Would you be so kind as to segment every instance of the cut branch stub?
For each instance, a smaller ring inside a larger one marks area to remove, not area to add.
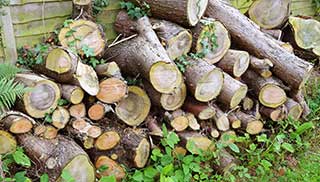
[[[132,39],[121,43],[116,45],[109,48],[104,57],[109,60],[116,62],[121,69],[123,71],[130,75],[141,75],[145,79],[150,81],[150,82],[157,91],[161,93],[172,93],[174,89],[178,87],[182,84],[183,80],[182,75],[172,60],[168,56],[165,50],[161,44],[155,32],[153,31],[152,26],[147,16],[136,20],[133,26],[137,31],[139,35]]]
[[[143,1],[150,6],[151,14],[155,17],[160,19],[164,19],[169,21],[184,25],[185,26],[195,26],[199,21],[205,12],[206,8],[207,8],[208,0],[162,0],[160,1],[148,0]],[[139,4],[140,0],[128,0]],[[140,3],[140,5],[144,5],[142,4]]]
[[[193,154],[200,154],[201,152],[205,152],[214,151],[215,147],[215,146],[214,142],[207,137],[205,136],[203,136],[197,132],[184,131],[186,132],[182,132],[178,133],[183,145],[185,145],[187,150]]]
[[[90,95],[93,96],[97,95],[99,91],[99,81],[96,73],[92,67],[88,65],[81,63],[83,62],[78,62],[77,70],[76,71],[75,76],[77,80],[79,86]]]
[[[204,60],[211,64],[214,64],[220,61],[222,57],[226,54],[231,45],[231,41],[227,30],[224,26],[223,24],[218,21],[211,19],[202,19],[198,25],[192,29],[193,37],[193,47],[194,51],[202,56]]]
[[[236,9],[219,0],[209,0],[209,4],[205,14],[210,18],[214,18],[224,24],[234,41],[237,45],[247,51],[251,54],[258,57],[265,58],[269,59],[274,65],[272,72],[278,77],[282,80],[286,82],[291,88],[298,90],[303,86],[305,82],[309,77],[313,67],[313,65],[297,57],[293,54],[289,52],[276,43],[272,37],[266,35],[258,29],[260,28],[251,22],[247,17],[242,14]]]
[[[106,115],[104,114],[112,110],[111,106],[109,105],[98,102],[94,104],[89,108],[88,113],[88,115],[91,120],[97,121],[101,119]]]
[[[82,89],[80,87],[73,85],[68,85],[62,84],[61,87],[62,97],[69,101],[69,102],[73,104],[77,104],[81,103],[84,97],[84,93]]]
[[[12,133],[16,134],[20,134],[29,132],[33,127],[33,123],[27,118],[21,115],[17,115],[13,114],[11,115],[10,115],[1,120],[0,123],[3,123],[5,128]]]
[[[236,111],[238,112],[235,112],[235,116],[240,120],[241,120],[242,125],[241,127],[248,133],[252,135],[253,135],[257,134],[261,132],[263,128],[263,123],[259,120],[257,120],[254,116],[250,115],[247,114],[240,111]]]
[[[284,24],[287,20],[290,13],[290,6],[291,0],[256,0],[251,6],[248,13],[249,13],[249,17],[257,24],[261,27],[265,29],[271,29],[279,27]]]
[[[17,143],[15,138],[9,133],[3,130],[0,130],[0,155],[5,154],[11,153],[15,151],[17,146]]]
[[[103,37],[98,25],[90,21],[89,21],[81,19],[80,20],[76,20],[72,22],[66,27],[62,28],[60,32],[58,37],[60,42],[63,47],[67,47],[71,49],[76,49],[79,53],[84,54],[83,49],[86,46],[93,51],[93,55],[96,56],[100,55],[103,53],[105,46],[106,43]]]
[[[289,97],[287,101],[286,101],[285,105],[288,110],[288,116],[295,120],[298,120],[301,116],[303,112],[303,109],[301,105],[297,102],[290,98]]]
[[[58,100],[61,98],[61,94],[60,89],[57,84],[52,81],[48,80],[36,75],[32,74],[16,74],[16,81],[20,82],[25,85],[31,88],[30,92],[26,92],[21,100],[17,102],[16,106],[27,114],[35,118],[41,118],[45,117],[45,114],[50,112],[56,108],[58,104]]]
[[[316,20],[312,19],[305,19],[297,17],[289,17],[289,22],[292,28],[293,28],[294,34],[295,43],[301,48],[307,50],[312,50],[315,55],[320,56],[320,22]]]
[[[176,88],[173,93],[167,94],[161,94],[160,99],[161,106],[166,110],[171,111],[178,109],[183,105],[187,95],[187,89],[185,84],[183,82],[180,87]]]
[[[234,108],[240,104],[242,100],[246,96],[248,89],[247,85],[246,85],[235,79],[226,73],[224,73],[224,77],[223,86],[220,94],[217,99],[218,101],[232,109],[233,108]]]
[[[96,161],[95,164],[96,169],[98,169],[102,167],[107,167],[107,169],[102,172],[101,172],[96,175],[100,178],[104,176],[110,176],[114,175],[117,181],[121,181],[126,175],[125,169],[115,161],[110,158],[107,156],[99,156]]]
[[[253,56],[250,56],[250,69],[254,70],[254,71],[260,75],[265,78],[268,78],[272,76],[271,68],[273,67],[273,63],[268,59],[260,59]]]
[[[277,80],[272,77],[268,78],[264,78],[259,75],[253,71],[252,70],[248,70],[242,77],[242,78],[253,91],[253,93],[257,95],[261,104],[267,107],[274,108],[278,107],[286,102],[287,98],[285,91],[279,86],[283,86]]]
[[[224,71],[229,74],[234,76],[235,77],[239,77],[248,69],[250,62],[249,54],[246,51],[232,50],[230,48],[224,56],[216,65]]]
[[[216,105],[214,104],[211,106],[215,108],[216,113],[213,118],[213,120],[214,120],[217,127],[220,131],[226,131],[230,129],[230,125],[229,120],[226,114],[227,113],[225,113]]]
[[[48,174],[50,178],[50,182],[57,181],[63,181],[62,177],[61,175],[62,171],[66,171],[78,182],[95,182],[95,170],[89,158],[83,149],[74,142],[63,137],[59,135],[56,139],[50,140],[43,139],[29,134],[17,135],[19,144],[23,146],[27,155],[38,164],[35,165],[39,171],[39,172]]]
[[[140,88],[136,86],[129,86],[129,88],[128,97],[125,98],[121,100],[115,108],[117,116],[124,122],[130,126],[137,126],[143,122],[145,120],[149,113],[151,105],[150,99],[149,98],[145,91]]]
[[[110,104],[118,102],[126,96],[127,92],[127,86],[125,82],[117,78],[109,78],[102,81],[101,81],[99,86],[100,88],[99,92],[96,97],[102,102]]]
[[[191,63],[190,64],[186,69],[185,73],[184,74],[186,78],[186,82],[189,89],[197,100],[203,102],[207,102],[217,97],[220,93],[223,87],[223,81],[224,77],[222,71],[219,69],[203,60],[197,60],[189,59],[187,60]]]

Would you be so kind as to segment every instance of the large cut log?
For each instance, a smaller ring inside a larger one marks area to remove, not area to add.
[[[96,23],[87,20],[79,19],[81,20],[77,20],[73,21],[65,27],[61,29],[58,38],[60,42],[63,47],[67,47],[71,49],[75,50],[81,54],[85,54],[83,50],[86,48],[92,50],[94,56],[98,56],[102,54],[103,54],[106,42],[105,41],[103,37],[99,27]]]
[[[240,111],[238,111],[234,113],[236,117],[240,120],[241,120],[242,125],[241,127],[248,133],[254,135],[260,133],[262,131],[263,127],[264,124],[259,120],[254,117],[255,116],[249,115]]]
[[[139,34],[138,36],[130,40],[121,43],[111,47],[108,50],[104,56],[107,60],[114,61],[120,66],[121,70],[131,75],[136,75],[140,74],[145,79],[149,80],[155,89],[161,93],[169,93],[173,92],[175,88],[179,87],[183,81],[182,75],[172,60],[168,56],[165,50],[162,46],[158,38],[152,28],[152,26],[148,18],[149,17],[143,17],[134,22],[134,26]]]
[[[129,86],[129,88],[128,97],[125,98],[119,102],[115,109],[117,116],[125,123],[130,126],[137,126],[139,125],[145,120],[149,113],[151,105],[151,102],[148,96],[145,91],[140,88],[136,86]]]
[[[267,36],[254,24],[246,17],[234,8],[226,4],[220,0],[209,0],[209,4],[206,13],[210,18],[214,18],[220,21],[227,29],[236,43],[240,45],[240,47],[247,51],[253,55],[262,58],[268,58],[274,65],[272,70],[274,74],[282,80],[286,82],[291,88],[298,89],[302,87],[309,76],[312,70],[312,64],[305,61],[288,52],[278,44],[274,42],[273,38]]]
[[[224,55],[225,55],[227,51],[230,47],[231,43],[227,29],[218,21],[211,19],[203,19],[192,30],[193,36],[193,50],[197,55],[197,57],[201,57],[202,58],[209,63],[212,64],[219,62]]]
[[[264,78],[259,75],[253,71],[252,70],[248,70],[242,77],[243,81],[247,83],[248,87],[252,89],[253,93],[253,94],[257,95],[258,98],[261,104],[267,107],[275,108],[278,107],[286,102],[287,98],[285,91],[281,88],[282,84],[277,80],[272,77],[268,78]]]
[[[84,93],[82,89],[80,87],[73,85],[69,85],[63,84],[62,83],[61,88],[62,97],[69,101],[69,102],[73,104],[77,104],[81,103],[84,97]]]
[[[150,8],[152,16],[156,17],[160,19],[164,19],[173,22],[187,26],[193,26],[197,24],[205,12],[206,8],[207,8],[208,0],[161,0],[157,1],[151,0],[146,0],[142,2],[138,0],[127,0],[132,2],[137,3],[141,6],[143,6],[143,3],[147,3]]]
[[[189,67],[188,65],[184,74],[186,78],[186,82],[189,89],[194,96],[198,101],[205,102],[211,101],[219,95],[223,87],[224,83],[224,78],[223,74],[221,70],[203,60],[194,60],[190,58],[188,61],[190,63]]]
[[[17,102],[16,106],[18,109],[35,118],[41,118],[45,117],[45,114],[52,112],[56,108],[58,104],[58,100],[61,98],[61,94],[60,89],[57,84],[52,81],[43,78],[37,75],[33,74],[16,74],[16,81],[20,82],[25,85],[31,88],[31,90],[25,93],[22,99]]]
[[[117,78],[109,78],[100,82],[99,86],[100,88],[98,94],[96,95],[97,99],[105,103],[111,104],[114,103],[118,102],[122,99],[127,95],[127,86],[125,82]]]
[[[150,22],[153,28],[160,40],[162,44],[165,48],[170,59],[173,60],[183,55],[185,55],[190,51],[192,44],[192,36],[190,32],[186,29],[174,23],[167,21],[150,18]],[[133,35],[137,33],[135,26],[135,21],[131,19],[125,11],[122,11],[118,13],[114,27],[117,32],[122,34],[127,37]]]
[[[227,73],[234,76],[235,77],[239,77],[248,69],[250,62],[249,54],[246,51],[232,50],[230,48],[224,56],[216,65],[216,66],[220,68]]]
[[[257,24],[261,27],[267,29],[273,29],[279,27],[281,27],[287,20],[290,13],[290,6],[291,0],[256,0],[251,6],[248,13],[250,18]]]
[[[33,66],[33,69],[40,73],[41,73],[52,78],[56,81],[60,83],[66,83],[79,86],[90,95],[95,95],[99,92],[98,78],[93,68],[88,65],[82,63],[77,55],[71,51],[67,49],[63,48],[55,48],[49,52],[45,59],[44,63]]]
[[[248,89],[247,85],[246,85],[235,79],[226,73],[224,73],[224,80],[222,89],[220,94],[217,99],[217,100],[225,105],[230,108],[234,108],[240,104],[242,100],[246,96]]]
[[[36,164],[35,166],[37,170],[41,171],[41,174],[45,173],[49,174],[50,182],[62,181],[61,175],[63,171],[68,173],[78,182],[95,182],[95,170],[87,154],[76,143],[71,140],[69,140],[62,136],[58,136],[57,138],[52,140],[42,139],[38,137],[28,134],[24,134],[22,135],[18,135],[17,137],[19,144],[23,146],[27,154]]]
[[[300,48],[311,52],[317,56],[314,57],[319,57],[320,55],[320,22],[316,20],[312,19],[305,19],[298,17],[289,17],[289,22],[293,30],[294,34],[294,44],[298,46]]]
[[[198,118],[201,120],[206,120],[214,117],[216,113],[216,111],[214,107],[210,104],[206,103],[203,103],[198,101],[193,98],[189,97],[185,102],[183,106],[183,108],[184,110],[193,114]]]
[[[0,122],[4,124],[4,128],[11,132],[11,133],[18,134],[26,133],[30,131],[33,127],[34,121],[32,121],[28,118],[24,116],[25,115],[19,113],[19,115],[17,114],[11,114],[2,119]]]
[[[3,130],[0,130],[0,155],[6,154],[10,153],[15,152],[17,145],[16,139],[9,133]]]
[[[250,56],[250,69],[254,70],[257,73],[261,76],[265,78],[268,78],[272,76],[271,68],[273,67],[273,63],[268,59],[260,59],[253,56]]]

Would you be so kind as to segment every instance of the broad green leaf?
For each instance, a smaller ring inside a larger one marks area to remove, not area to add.
[[[146,168],[145,168],[144,172],[144,176],[150,178],[154,178],[158,173],[158,171],[152,167],[150,166]]]
[[[172,172],[174,171],[174,167],[172,163],[170,164],[169,164],[162,169],[161,173],[165,175],[167,175]]]
[[[237,153],[241,152],[240,151],[237,145],[233,143],[232,143],[227,146],[233,151]]]
[[[294,149],[292,145],[288,143],[287,144],[286,142],[282,144],[281,147],[288,151],[292,153],[294,152]]]
[[[296,129],[295,134],[296,132],[299,136],[300,135],[309,129],[313,128],[314,126],[312,122],[306,122],[308,123],[304,123]]]
[[[29,158],[25,153],[24,155],[24,152],[20,150],[17,150],[17,151],[13,153],[13,157],[15,162],[20,165],[27,167],[30,167],[31,166],[31,162]]]
[[[61,177],[64,181],[65,182],[76,182],[74,178],[70,173],[69,171],[65,170],[63,170],[61,176]]]
[[[104,176],[98,181],[101,182],[117,182],[116,177],[113,175],[109,176]]]
[[[269,170],[272,165],[268,160],[263,160],[265,159],[261,160],[261,163],[264,168],[265,169]]]
[[[40,180],[40,182],[49,182],[49,178],[48,174],[44,173],[46,174],[41,175]]]

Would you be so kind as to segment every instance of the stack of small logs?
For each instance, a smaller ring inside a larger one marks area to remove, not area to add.
[[[151,8],[152,18],[144,17],[135,20],[131,19],[126,12],[120,12],[116,18],[115,29],[126,39],[107,47],[99,26],[92,21],[81,19],[73,21],[69,26],[62,29],[59,35],[60,46],[53,46],[45,57],[44,63],[32,67],[32,72],[18,74],[15,80],[32,88],[14,107],[20,112],[9,112],[1,120],[0,141],[0,155],[14,151],[17,145],[23,146],[40,171],[48,173],[51,181],[59,180],[62,170],[67,170],[75,177],[77,182],[92,182],[104,175],[115,175],[118,181],[125,177],[125,170],[120,164],[140,169],[147,165],[151,150],[162,135],[162,125],[166,125],[168,129],[177,132],[182,141],[178,148],[186,153],[186,144],[193,141],[197,148],[205,150],[214,150],[212,143],[228,133],[233,135],[245,133],[255,135],[265,131],[264,126],[265,122],[285,120],[290,117],[297,120],[308,115],[308,108],[300,91],[311,72],[313,65],[297,57],[289,50],[284,47],[284,43],[261,31],[260,28],[243,15],[239,11],[219,0],[180,0],[171,1],[163,0],[144,0]],[[93,68],[81,62],[83,54],[81,46],[85,44],[92,48],[97,58],[104,58],[108,61]],[[219,172],[226,172],[235,165],[236,159],[226,150],[222,150],[219,165],[214,167]],[[174,60],[182,56],[189,63],[184,72],[180,72]],[[123,76],[139,76],[143,82],[134,86],[128,85]],[[58,102],[61,98],[68,100],[69,104],[58,107]],[[96,174],[96,169],[106,165],[108,170]],[[65,36],[72,29],[81,40],[73,36]],[[202,54],[201,57],[183,56],[189,53]],[[53,122],[43,122],[49,113]],[[89,5],[78,3],[77,8]],[[75,41],[75,46],[70,47],[70,41]],[[77,49],[79,56],[71,49]]]

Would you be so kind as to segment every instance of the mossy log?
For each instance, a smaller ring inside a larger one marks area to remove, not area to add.
[[[230,48],[224,56],[216,65],[216,66],[220,68],[227,73],[234,76],[235,77],[240,77],[248,68],[250,63],[250,59],[249,55],[246,51],[232,50]]]
[[[251,54],[260,58],[266,58],[270,60],[274,65],[272,72],[278,77],[282,80],[286,82],[291,88],[298,90],[303,86],[305,82],[309,77],[313,67],[313,65],[297,57],[286,50],[279,45],[270,37],[261,32],[258,27],[236,9],[228,5],[221,1],[217,0],[209,0],[208,9],[207,7],[206,15],[211,18],[214,18],[224,24],[226,28],[231,35],[235,43],[240,47],[247,51]]]
[[[50,182],[63,181],[62,176],[61,178],[62,171],[66,171],[78,182],[95,182],[95,169],[92,164],[87,154],[74,142],[62,136],[58,136],[56,139],[50,140],[44,139],[34,136],[30,134],[23,134],[17,136],[19,144],[23,146],[27,154],[32,160],[36,162],[36,170],[40,170],[41,174],[45,173],[49,174]]]
[[[261,76],[265,78],[268,78],[272,76],[272,72],[271,70],[273,66],[273,63],[268,59],[260,59],[253,56],[250,56],[250,69],[254,70],[257,73]]]
[[[124,81],[117,78],[107,78],[109,79],[102,80],[99,85],[99,89],[100,87],[98,94],[96,95],[97,99],[104,103],[111,104],[118,102],[122,99],[127,95],[127,91],[128,89],[127,85]]]
[[[81,19],[79,20],[75,20],[70,23],[67,27],[62,28],[58,36],[58,38],[62,46],[65,47],[76,49],[80,54],[84,54],[83,50],[82,49],[86,46],[91,49],[93,50],[94,57],[95,56],[99,56],[103,54],[105,47],[106,42],[105,41],[103,37],[103,35],[98,25],[95,23],[91,21]],[[70,33],[71,31],[71,35],[69,35]]]
[[[259,75],[253,71],[252,70],[248,70],[242,77],[243,81],[252,89],[253,93],[253,94],[257,95],[258,98],[261,104],[267,107],[274,108],[278,107],[286,102],[287,99],[286,92],[281,88],[282,84],[272,77],[268,78],[264,78]]]
[[[229,74],[225,73],[224,72],[224,77],[223,86],[220,94],[217,98],[217,100],[226,106],[232,109],[239,105],[241,103],[242,99],[246,96],[248,89],[247,85],[246,85],[235,79],[230,76]]]
[[[32,66],[36,71],[52,78],[56,81],[60,83],[65,83],[79,86],[90,95],[95,95],[99,92],[99,87],[98,78],[94,69],[90,66],[82,63],[77,55],[71,51],[67,49],[63,48],[55,48],[50,51],[46,57],[45,61],[43,64]]]
[[[7,131],[1,130],[0,131],[0,147],[1,145],[0,151],[0,155],[3,155],[8,154],[14,152],[15,152],[17,145],[16,139],[9,133]]]
[[[17,74],[15,80],[31,88],[31,90],[27,92],[23,95],[22,99],[17,101],[16,105],[17,109],[22,111],[34,118],[44,118],[46,113],[49,113],[56,108],[58,104],[58,100],[61,98],[61,94],[60,89],[57,84],[49,80],[34,74]]]
[[[148,18],[149,17],[142,17],[136,21],[134,26],[139,34],[138,36],[130,40],[121,43],[114,46],[110,47],[104,56],[107,59],[111,61],[115,61],[121,69],[123,71],[131,75],[136,75],[140,74],[145,79],[149,80],[150,82],[157,91],[161,93],[172,93],[174,89],[178,87],[182,84],[183,80],[182,75],[172,60],[171,61],[166,52],[152,28],[152,26]]]
[[[186,83],[189,89],[194,96],[197,100],[203,102],[207,102],[212,100],[216,98],[220,93],[223,87],[224,83],[224,76],[221,70],[203,60],[194,60],[190,58],[188,61],[190,63],[189,67],[188,65],[184,74],[186,78]]]
[[[62,97],[67,100],[71,103],[73,104],[77,104],[81,103],[84,97],[84,92],[80,87],[73,85],[62,84],[60,87],[61,89]]]
[[[290,6],[291,0],[256,0],[251,6],[248,13],[250,18],[257,24],[261,27],[265,29],[269,29],[280,28],[287,20],[289,16],[290,12]]]
[[[125,98],[120,101],[115,108],[116,114],[123,122],[130,126],[137,126],[139,125],[145,120],[149,113],[151,105],[151,102],[148,96],[145,91],[140,88],[136,86],[129,86],[129,88],[128,97]]]
[[[166,20],[180,24],[186,26],[195,26],[199,21],[205,12],[206,8],[207,8],[208,0],[161,0],[157,1],[151,0],[146,0],[143,2],[147,4],[150,8],[152,16],[156,17],[157,18]],[[127,0],[136,3],[143,7],[143,3],[141,1],[137,0]]]
[[[174,23],[168,21],[155,19],[150,17],[150,22],[152,25],[153,30],[154,30],[159,38],[161,43],[165,48],[170,59],[174,60],[179,57],[186,54],[190,51],[192,44],[192,36],[190,32],[186,29]],[[114,24],[116,31],[122,34],[127,37],[138,33],[135,27],[135,21],[131,19],[125,11],[121,11],[117,16],[115,24]]]
[[[231,41],[227,30],[221,22],[211,19],[203,19],[193,28],[191,29],[193,36],[193,51],[203,57],[204,60],[211,64],[214,64],[220,61],[222,58],[227,52],[231,45]]]

